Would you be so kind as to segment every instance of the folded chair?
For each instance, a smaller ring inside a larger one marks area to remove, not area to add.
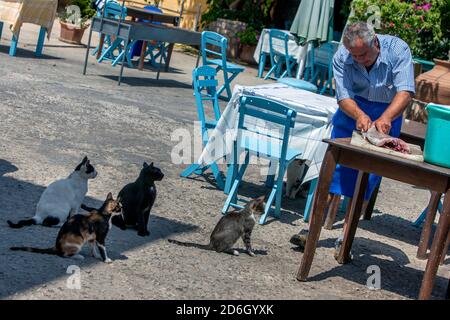
[[[211,65],[215,67],[217,72],[221,70],[223,71],[224,83],[217,91],[218,97],[228,101],[231,99],[232,93],[230,84],[232,80],[234,80],[240,72],[244,72],[245,68],[241,66],[228,62],[227,63],[226,54],[228,43],[227,38],[217,33],[209,31],[203,31],[201,38],[201,47],[202,61],[203,65]],[[222,96],[222,91],[226,91],[226,96]]]
[[[202,143],[204,147],[208,141],[208,131],[215,128],[220,117],[220,110],[218,100],[217,88],[218,82],[216,78],[216,70],[210,66],[202,66],[193,70],[193,77],[194,93],[196,101],[198,117],[201,126],[202,136]],[[193,163],[181,173],[181,177],[187,177],[194,173],[201,174],[209,168],[211,168],[219,189],[224,190],[224,183],[222,175],[216,163],[211,164],[206,166],[202,166],[196,163]],[[214,119],[207,119],[205,112],[205,104],[211,104],[214,114]]]
[[[271,210],[272,203],[275,201],[275,208],[272,215],[279,218],[282,195],[283,178],[288,165],[293,160],[302,153],[297,150],[288,147],[289,138],[291,129],[295,124],[296,111],[293,110],[273,101],[261,98],[248,96],[242,96],[240,100],[238,128],[237,138],[233,145],[232,164],[230,164],[226,178],[233,182],[227,199],[223,207],[222,212],[226,214],[230,206],[238,208],[243,208],[237,203],[239,199],[237,195],[238,189],[246,169],[249,163],[250,155],[270,159],[271,163],[278,163],[278,175],[267,200],[264,212],[259,221],[260,224],[264,224]],[[244,122],[249,117],[255,118],[259,121],[262,120],[266,124],[265,128],[269,127],[281,129],[282,135],[278,136],[266,129],[253,129]],[[240,154],[245,152],[245,159],[243,164],[239,164]]]

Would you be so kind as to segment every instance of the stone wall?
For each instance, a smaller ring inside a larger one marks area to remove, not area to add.
[[[239,56],[239,45],[238,38],[236,35],[237,33],[246,29],[247,28],[247,24],[243,22],[224,19],[218,19],[213,22],[205,29],[216,32],[224,36],[228,39],[228,43],[227,56],[230,59],[237,59]]]

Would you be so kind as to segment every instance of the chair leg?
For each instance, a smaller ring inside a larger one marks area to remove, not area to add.
[[[115,49],[119,46],[122,40],[118,39],[116,39],[101,55],[97,60],[100,64],[106,57],[110,55],[113,56],[112,54]],[[123,51],[118,55],[119,56],[115,59],[120,59],[122,55]]]
[[[318,178],[316,178],[311,181],[310,189],[309,187],[308,195],[304,211],[304,221],[307,222],[308,222],[311,211],[313,201],[316,188],[317,184]]]
[[[237,194],[238,188],[246,169],[249,163],[249,152],[247,152],[245,160],[245,162],[240,166],[239,171],[235,179],[234,180],[233,185],[230,191],[223,207],[222,212],[224,214],[226,214],[231,204],[236,204],[237,200]],[[236,163],[235,167],[239,166]],[[237,168],[233,169],[237,171]]]
[[[216,181],[217,185],[220,190],[224,190],[225,185],[223,180],[222,175],[216,163],[212,163],[210,166]]]
[[[183,171],[180,175],[182,177],[187,177],[189,176],[201,167],[199,164],[195,163],[193,164],[192,164]]]
[[[270,161],[269,163],[268,174],[266,179],[265,186],[268,188],[273,188],[274,184],[276,170],[276,166],[274,165],[274,161]],[[274,167],[275,169],[275,170],[273,169]]]
[[[272,203],[273,203],[276,193],[276,188],[273,188],[266,202],[264,212],[261,216],[259,222],[259,224],[263,225],[265,223],[270,211]]]
[[[266,54],[262,52],[260,56],[260,58],[258,70],[258,77],[261,78],[262,78],[263,72],[265,67],[266,59]]]
[[[1,40],[3,26],[3,22],[0,21],[0,42]]]
[[[19,34],[15,35],[13,35],[11,42],[9,54],[11,56],[15,56],[16,54],[19,37]]]
[[[35,56],[39,57],[42,56],[42,52],[44,44],[45,39],[46,29],[43,27],[41,27],[40,30],[37,44],[35,52]]]
[[[444,247],[444,250],[441,257],[440,264],[441,265],[443,265],[445,261],[446,256],[448,252],[450,244],[450,232],[447,237],[446,243]]]

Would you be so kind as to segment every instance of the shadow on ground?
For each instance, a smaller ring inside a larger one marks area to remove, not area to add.
[[[103,262],[91,257],[87,257],[83,261],[49,255],[24,252],[15,252],[8,250],[12,246],[29,246],[45,248],[53,246],[59,229],[40,226],[32,226],[19,229],[12,229],[7,225],[6,220],[17,220],[34,215],[35,207],[45,187],[8,177],[8,174],[20,169],[9,161],[0,159],[0,212],[0,255],[2,263],[0,267],[0,299],[11,295],[52,281],[62,276],[67,275],[66,271],[69,266],[75,264],[84,267]],[[192,231],[198,228],[197,226],[176,221],[162,217],[151,215],[149,224],[150,236],[146,237],[138,237],[136,230],[129,229],[125,231],[120,230],[115,227],[111,230],[107,240],[108,253],[112,260],[122,260],[128,258],[122,253],[164,238],[178,234]],[[84,202],[90,206],[98,207],[103,203],[103,199],[98,199],[87,197]],[[87,255],[88,251],[86,246],[82,251],[82,255]]]

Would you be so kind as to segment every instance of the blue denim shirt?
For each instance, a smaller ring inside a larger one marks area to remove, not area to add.
[[[338,101],[348,98],[353,98],[359,96],[373,102],[391,103],[391,102],[398,91],[408,91],[414,94],[415,90],[414,73],[411,53],[409,47],[404,41],[397,37],[386,35],[377,35],[380,46],[380,53],[370,72],[367,72],[366,68],[354,61],[348,50],[342,45],[335,54],[333,60],[333,68],[336,85],[336,96]]]

